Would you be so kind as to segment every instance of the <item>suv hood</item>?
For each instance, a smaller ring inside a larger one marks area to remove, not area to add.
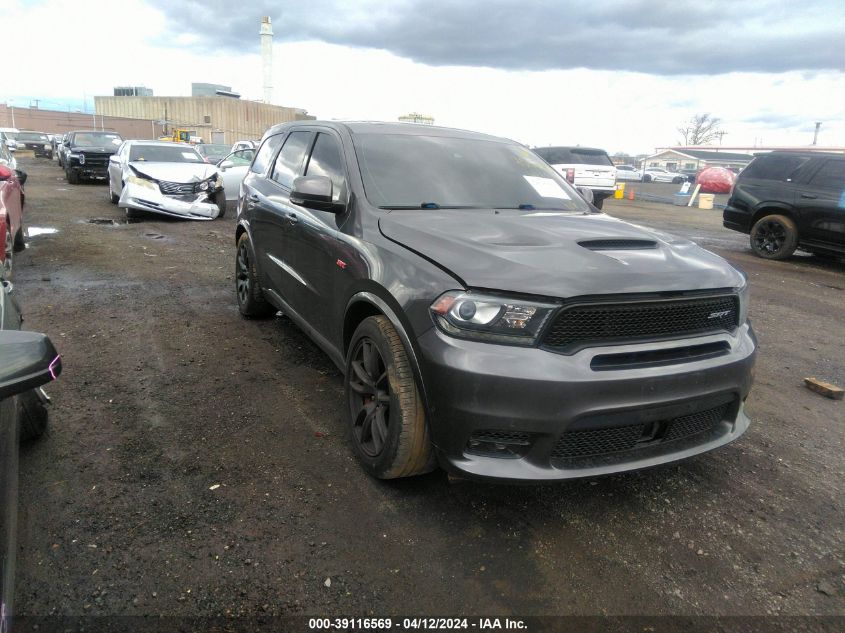
[[[620,221],[603,214],[582,215],[565,212],[501,210],[404,210],[391,212],[379,220],[380,231],[387,238],[429,259],[450,271],[469,287],[564,298],[598,294],[676,291],[737,287],[744,283],[741,274],[721,258],[689,241]],[[592,250],[578,243],[588,240],[619,240],[651,240],[655,245],[649,248],[608,250]]]

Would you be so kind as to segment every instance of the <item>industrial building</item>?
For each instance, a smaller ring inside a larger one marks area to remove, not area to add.
[[[94,96],[96,115],[140,119],[159,124],[168,133],[176,128],[191,130],[205,142],[233,144],[236,140],[261,138],[266,130],[275,124],[297,120],[314,120],[305,110],[225,97],[130,97]]]

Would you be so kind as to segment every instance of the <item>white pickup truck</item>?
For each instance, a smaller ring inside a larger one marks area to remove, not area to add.
[[[594,198],[593,205],[601,209],[605,198],[612,196],[616,189],[616,169],[610,158],[604,150],[586,147],[557,146],[533,148],[533,152],[540,156],[573,185],[577,187],[585,187],[592,190]]]

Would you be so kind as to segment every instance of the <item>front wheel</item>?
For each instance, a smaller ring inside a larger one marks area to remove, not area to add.
[[[643,182],[647,183],[652,182],[652,176],[648,175],[645,175],[643,178]]]
[[[235,279],[236,283],[236,292],[239,310],[242,315],[249,318],[266,317],[273,313],[273,308],[264,298],[258,279],[258,275],[255,263],[253,250],[248,233],[244,232],[238,240],[237,247]]]
[[[29,391],[24,393],[19,397],[20,417],[20,441],[28,441],[41,436],[46,430],[48,422],[48,412],[46,404],[37,391]]]
[[[798,239],[798,230],[792,219],[782,215],[769,215],[761,218],[753,226],[750,233],[750,244],[755,254],[766,259],[777,260],[782,260],[791,256],[797,247]]]
[[[79,184],[79,174],[76,170],[72,169],[68,169],[66,172],[66,176],[68,183],[74,185]]]
[[[366,318],[356,329],[350,344],[344,381],[354,451],[360,463],[374,477],[388,479],[423,474],[434,469],[435,461],[422,399],[406,351],[396,330],[386,317],[379,315]]]
[[[117,204],[119,201],[119,196],[115,194],[113,189],[111,177],[109,177],[109,194],[110,202],[113,204]]]
[[[4,258],[2,264],[3,278],[7,280],[11,280],[13,271],[14,249],[14,240],[11,234],[11,231],[7,223],[4,245]]]
[[[218,207],[219,212],[215,219],[224,217],[226,213],[226,200],[224,192],[221,189],[215,196],[215,202]]]

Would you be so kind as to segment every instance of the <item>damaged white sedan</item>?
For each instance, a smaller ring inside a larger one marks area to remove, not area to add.
[[[134,217],[140,212],[151,212],[179,218],[202,220],[212,220],[225,215],[226,205],[223,183],[216,166],[206,163],[203,158],[192,146],[173,142],[132,140],[123,142],[116,154],[109,159],[109,195],[112,202],[126,209],[127,217]]]

